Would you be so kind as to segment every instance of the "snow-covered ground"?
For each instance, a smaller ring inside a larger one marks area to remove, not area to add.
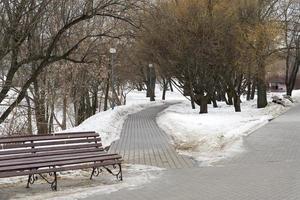
[[[267,107],[263,109],[256,109],[256,100],[248,101],[244,101],[242,104],[242,113],[235,113],[233,106],[229,106],[224,103],[219,103],[219,108],[215,108],[209,107],[209,113],[205,114],[199,115],[199,110],[192,110],[189,102],[183,100],[181,103],[171,106],[162,112],[157,119],[157,121],[160,127],[173,138],[173,143],[179,152],[193,157],[198,161],[200,165],[205,166],[210,165],[220,159],[235,155],[235,153],[243,151],[243,142],[242,138],[270,121],[270,120],[288,110],[293,105],[289,100],[285,99],[287,105],[286,107],[273,103],[269,103]],[[300,91],[294,91],[294,97],[296,101],[300,101]],[[277,94],[271,93],[269,96],[269,102],[274,94],[280,96],[283,94]]]
[[[0,179],[0,199],[21,200],[76,200],[92,196],[98,193],[105,194],[117,191],[123,189],[136,189],[160,177],[163,173],[163,169],[154,167],[139,165],[124,165],[123,170],[124,182],[117,181],[114,177],[107,173],[98,177],[93,178],[93,180],[89,180],[91,170],[83,171],[61,172],[58,181],[58,185],[59,187],[57,192],[53,192],[48,184],[47,184],[42,180],[37,181],[30,189],[26,189],[27,177]]]
[[[144,109],[153,106],[159,105],[163,104],[158,102],[156,103],[145,103],[128,105],[117,107],[113,110],[109,110],[104,112],[101,112],[89,118],[79,125],[79,126],[65,130],[64,132],[71,132],[90,131],[94,131],[100,134],[103,146],[108,146],[115,140],[119,139],[122,127],[124,122],[129,115],[135,113]]]
[[[161,176],[163,172],[163,169],[151,166],[133,165],[128,165],[123,168],[124,181],[122,182],[115,181],[113,176],[109,175],[101,176],[92,181],[89,180],[89,178],[91,171],[83,171],[63,172],[61,177],[59,180],[59,191],[54,193],[50,189],[48,184],[43,184],[43,181],[39,181],[34,185],[32,189],[24,189],[27,182],[27,177],[23,177],[0,179],[0,197],[5,197],[5,199],[14,199],[37,200],[41,199],[48,200],[58,200],[81,199],[94,194],[99,193],[103,194],[113,192],[122,189],[135,189],[140,187]],[[145,92],[132,91],[127,97],[128,105],[117,107],[113,110],[109,110],[105,112],[101,112],[93,116],[86,120],[79,126],[66,130],[66,132],[85,131],[96,131],[101,135],[103,146],[109,146],[113,141],[118,139],[120,136],[122,126],[128,115],[132,114],[149,107],[161,105],[166,103],[160,100],[162,94],[158,85],[157,90],[157,102],[150,102],[146,96]],[[171,102],[175,103],[186,98],[177,93],[173,93],[169,95]]]
[[[293,104],[286,99],[286,107],[271,102],[265,109],[256,109],[256,100],[249,101],[243,100],[242,106],[242,112],[238,113],[234,112],[233,106],[229,106],[222,102],[218,103],[219,108],[213,108],[209,105],[209,114],[199,115],[199,109],[191,110],[190,102],[177,91],[173,92],[167,92],[167,101],[161,101],[162,91],[157,84],[156,91],[156,102],[149,102],[149,98],[146,98],[145,91],[131,91],[127,96],[127,105],[118,107],[113,110],[109,110],[105,112],[101,112],[84,121],[80,126],[66,130],[67,132],[80,131],[96,131],[101,135],[102,141],[104,146],[108,146],[120,137],[121,130],[124,122],[129,115],[150,107],[170,103],[174,104],[159,114],[157,121],[158,125],[168,134],[172,136],[173,141],[171,141],[179,152],[193,157],[199,161],[200,165],[209,165],[223,158],[235,155],[235,153],[243,151],[243,142],[242,138],[267,123],[272,119],[289,109]],[[276,95],[281,97],[283,93],[268,93],[269,101],[272,101],[271,97]],[[300,91],[294,91],[294,98],[300,100]]]
[[[209,108],[209,114],[198,115],[199,109],[191,110],[190,102],[177,91],[171,93],[167,92],[167,101],[161,101],[162,92],[157,85],[156,92],[156,102],[151,102],[145,96],[145,91],[132,91],[127,96],[127,105],[118,107],[113,110],[98,113],[85,121],[79,126],[66,130],[67,132],[82,131],[95,131],[100,134],[104,146],[108,146],[115,140],[119,138],[123,124],[128,116],[141,110],[166,103],[173,103],[170,107],[165,110],[158,116],[157,121],[160,127],[173,138],[172,142],[180,153],[186,154],[191,156],[198,160],[201,165],[209,165],[225,157],[231,156],[238,152],[243,151],[243,136],[248,135],[256,129],[267,123],[271,119],[284,112],[294,104],[288,103],[287,107],[272,103],[263,109],[256,109],[256,101],[242,101],[242,113],[235,113],[233,106],[228,106],[223,103],[219,103],[219,108]],[[109,175],[101,176],[92,181],[89,180],[90,171],[79,171],[62,173],[62,177],[59,181],[59,191],[54,193],[49,188],[48,184],[35,184],[32,189],[27,190],[23,188],[27,180],[27,177],[18,178],[0,179],[0,194],[9,197],[4,199],[53,199],[57,200],[80,199],[98,193],[110,193],[124,188],[135,189],[159,177],[163,173],[162,169],[151,167],[136,165],[130,165],[124,168],[124,181],[120,182],[114,181],[112,176]],[[294,97],[300,101],[300,91],[294,91]],[[270,97],[275,94],[269,94]]]
[[[119,139],[121,132],[122,127],[124,122],[128,116],[128,115],[133,114],[149,107],[161,105],[167,102],[177,103],[186,99],[178,92],[170,93],[168,91],[167,95],[168,101],[161,101],[162,92],[158,84],[156,90],[156,102],[150,102],[146,95],[145,91],[131,91],[127,96],[127,105],[117,107],[113,110],[109,110],[104,112],[101,112],[87,119],[83,123],[76,127],[65,130],[64,132],[92,131],[94,131],[100,134],[102,140],[103,146],[108,146],[115,140]]]

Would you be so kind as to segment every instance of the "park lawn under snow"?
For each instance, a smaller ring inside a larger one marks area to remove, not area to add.
[[[265,109],[257,109],[255,100],[252,101],[245,101],[242,104],[242,112],[238,113],[234,112],[233,106],[229,106],[224,103],[219,103],[219,108],[215,108],[209,107],[209,113],[200,115],[198,110],[192,110],[189,102],[185,101],[171,106],[161,113],[157,119],[157,121],[160,127],[173,138],[173,143],[179,152],[194,157],[202,166],[209,165],[223,158],[231,156],[238,152],[243,151],[242,138],[270,121],[270,120],[286,111],[292,104],[289,100],[285,100],[288,106],[284,107],[274,103],[270,103]],[[295,100],[300,99],[300,91],[295,91]],[[275,94],[269,94],[270,97]]]
[[[167,101],[160,101],[162,93],[158,85],[156,91],[156,102],[149,102],[149,98],[145,97],[145,91],[140,92],[135,90],[130,92],[127,96],[127,105],[117,107],[113,110],[98,113],[86,120],[79,126],[66,130],[66,132],[87,131],[95,131],[101,135],[103,146],[108,146],[114,141],[119,139],[123,124],[129,115],[150,107],[161,105],[165,103],[171,103],[173,104],[159,115],[157,119],[158,125],[168,134],[172,136],[173,140],[171,141],[179,152],[194,157],[202,165],[209,165],[216,161],[233,155],[236,153],[243,151],[242,138],[267,123],[272,119],[287,110],[292,104],[285,100],[288,106],[284,107],[278,104],[270,103],[265,109],[256,109],[256,100],[250,101],[244,101],[241,106],[243,111],[239,113],[234,112],[233,106],[229,106],[224,103],[219,103],[219,108],[209,108],[209,114],[199,115],[199,109],[191,110],[190,102],[177,91],[167,93]],[[300,91],[294,91],[295,99],[300,99]],[[269,102],[274,94],[280,96],[283,94],[276,93],[269,94]]]
[[[163,103],[148,103],[132,105],[128,105],[116,107],[114,110],[110,110],[103,112],[101,112],[89,118],[79,125],[79,126],[65,130],[64,132],[75,132],[94,131],[100,134],[101,140],[104,147],[110,146],[112,142],[119,139],[121,131],[123,124],[129,115],[140,111],[146,108],[153,106],[161,105]]]
[[[151,166],[135,165],[125,165],[123,168],[124,181],[120,182],[114,180],[114,178],[109,173],[92,181],[89,180],[89,178],[91,171],[79,170],[80,171],[61,172],[62,176],[59,180],[59,191],[54,193],[49,189],[49,185],[43,184],[44,182],[40,181],[34,185],[32,190],[26,190],[25,186],[27,182],[27,177],[21,177],[0,179],[0,196],[7,196],[7,199],[19,199],[32,200],[37,199],[57,200],[82,199],[97,194],[105,194],[117,191],[121,189],[135,189],[143,186],[144,185],[161,176],[163,169]],[[123,124],[129,115],[153,106],[163,105],[165,102],[159,100],[160,92],[159,87],[157,92],[158,101],[154,102],[150,102],[146,96],[145,92],[132,91],[128,96],[129,103],[127,105],[117,107],[113,110],[101,112],[89,118],[78,126],[64,131],[65,132],[94,131],[100,134],[102,141],[104,147],[108,146],[115,140],[119,139]],[[172,95],[173,102],[175,100],[184,99],[177,92]]]
[[[150,102],[149,98],[146,98],[146,91],[138,91],[134,90],[130,92],[127,96],[127,105],[119,106],[112,110],[111,109],[104,112],[100,112],[84,121],[83,123],[76,127],[63,131],[64,132],[94,131],[100,134],[102,141],[103,147],[110,146],[112,142],[119,139],[121,132],[123,124],[129,115],[150,107],[162,105],[167,102],[171,103],[175,103],[181,101],[185,99],[179,92],[169,93],[168,91],[168,101],[161,101],[162,92],[158,84],[156,87],[156,102]]]

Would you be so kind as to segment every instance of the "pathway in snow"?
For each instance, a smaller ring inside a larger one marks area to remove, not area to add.
[[[189,157],[178,155],[174,148],[170,143],[171,139],[168,135],[159,128],[156,122],[156,115],[169,106],[167,104],[162,106],[157,106],[146,109],[135,114],[130,115],[125,122],[121,133],[120,140],[116,141],[111,145],[110,152],[116,152],[123,156],[123,158],[126,163],[148,165],[156,166],[169,169],[170,168],[188,168],[193,167],[196,165]]]
[[[162,177],[141,188],[133,190],[121,190],[108,195],[101,194],[92,196],[86,200],[102,199],[100,200],[118,200],[122,199],[139,200],[184,200],[182,199],[191,200],[195,199],[216,200],[224,199],[233,200],[293,200],[300,199],[300,104],[290,110],[286,113],[244,139],[247,151],[238,156],[233,159],[223,161],[212,167],[172,169],[166,171]],[[146,115],[154,115],[154,113],[148,113],[151,109],[133,116],[142,121]],[[138,144],[145,144],[143,141]],[[135,140],[134,144],[139,143]],[[158,112],[160,108],[156,108]]]

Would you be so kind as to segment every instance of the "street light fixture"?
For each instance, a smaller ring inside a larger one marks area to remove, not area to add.
[[[114,48],[110,48],[110,52],[111,54],[115,54],[116,53],[116,49]]]
[[[114,109],[115,105],[114,87],[114,56],[117,52],[118,51],[114,48],[110,48],[109,53],[110,51],[111,57],[111,84],[112,100],[112,110]]]

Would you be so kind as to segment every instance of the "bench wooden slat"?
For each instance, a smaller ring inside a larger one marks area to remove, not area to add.
[[[102,161],[109,160],[114,160],[121,159],[121,156],[117,155],[112,155],[108,154],[108,156],[99,156],[95,157],[78,159],[72,160],[63,161],[51,162],[38,163],[22,165],[12,166],[4,167],[0,167],[0,172],[3,173],[1,172],[5,173],[7,171],[18,170],[22,170],[39,168],[56,166],[65,165],[70,165],[83,163],[92,162]]]
[[[8,136],[0,137],[0,139],[4,139],[19,138],[35,137],[40,137],[52,135],[63,135],[78,134],[84,134],[97,133],[94,131],[84,131],[80,132],[65,132],[59,133],[61,132],[49,134],[30,135],[22,135]]]
[[[39,163],[51,162],[62,161],[73,160],[77,159],[86,158],[98,157],[115,155],[117,154],[108,154],[105,152],[93,151],[95,152],[82,153],[78,154],[74,154],[55,156],[51,156],[39,157],[23,159],[18,159],[6,161],[0,163],[0,167],[21,165]]]
[[[59,172],[71,170],[82,169],[86,169],[95,167],[108,166],[108,165],[121,164],[122,161],[120,160],[113,161],[109,160],[105,161],[104,160],[101,164],[100,162],[96,163],[85,164],[70,166],[65,166],[53,169],[37,169],[22,171],[13,171],[2,173],[0,173],[0,178],[4,178],[20,176],[37,174],[41,174],[54,172]]]
[[[101,149],[102,149],[102,144],[100,143],[90,143],[92,144],[74,145],[62,146],[54,147],[56,146],[50,147],[46,147],[30,149],[26,149],[8,150],[0,150],[0,155],[18,154],[31,153],[41,152],[54,151],[62,150],[73,149],[78,149],[92,147],[97,147]]]
[[[34,141],[53,140],[65,139],[76,138],[80,138],[95,137],[99,137],[99,134],[94,132],[89,132],[87,133],[79,134],[75,133],[67,134],[61,134],[43,135],[39,135],[23,137],[9,138],[4,138],[6,137],[0,138],[0,144],[9,143],[17,143]]]
[[[42,137],[46,135],[63,135],[78,134],[93,133],[95,133],[95,131],[79,131],[77,132],[60,132],[48,134],[31,135],[26,134],[13,135],[1,137],[0,138],[20,138],[25,137],[23,138],[30,137]]]
[[[36,142],[31,143],[27,143],[23,144],[23,143],[12,144],[8,144],[4,145],[0,148],[4,149],[2,150],[9,149],[23,148],[32,147],[47,146],[60,145],[65,144],[88,143],[97,142],[101,142],[101,139],[99,138],[94,138],[90,139],[81,139],[67,140],[63,139],[65,140],[54,141],[50,140],[47,142],[42,142],[34,143]]]
[[[16,154],[10,155],[4,155],[0,156],[0,162],[6,160],[22,159],[31,158],[42,157],[46,156],[50,156],[57,155],[55,156],[64,155],[80,153],[99,151],[99,148],[91,147],[93,148],[86,148],[67,150],[54,151],[44,152],[30,153],[20,154],[14,155]],[[101,150],[100,152],[102,152]]]

